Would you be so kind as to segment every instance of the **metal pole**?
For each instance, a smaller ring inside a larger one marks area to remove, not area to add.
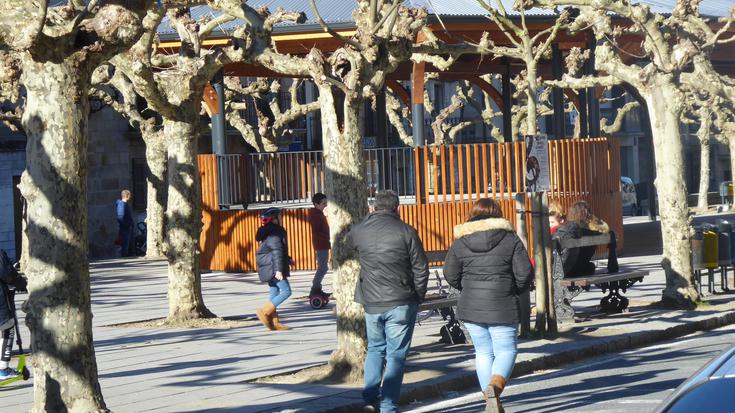
[[[554,139],[564,139],[566,135],[565,126],[565,118],[563,98],[563,93],[561,88],[555,87],[552,92],[553,116],[553,123]],[[560,80],[562,77],[562,55],[557,42],[552,45],[552,74],[555,80]]]
[[[590,137],[600,137],[601,133],[600,126],[600,119],[599,102],[597,98],[597,93],[596,88],[592,87],[587,90],[587,98],[588,116],[587,116],[589,124],[588,132]],[[585,70],[588,75],[595,75],[595,58],[596,40],[592,39],[588,44],[588,48],[591,52],[591,56],[587,63]]]
[[[217,99],[216,111],[212,115],[212,150],[214,154],[222,155],[226,153],[225,130],[224,97],[224,88],[223,84],[224,80],[223,71],[221,70],[217,72],[212,80],[212,85],[216,93]]]
[[[506,142],[510,142],[513,141],[512,130],[512,87],[511,82],[510,63],[506,64],[506,69],[502,76],[502,86],[503,102],[504,106],[503,111],[503,132]]]

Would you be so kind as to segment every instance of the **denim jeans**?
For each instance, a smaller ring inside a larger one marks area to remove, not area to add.
[[[272,279],[268,281],[269,288],[270,298],[271,303],[276,307],[277,307],[288,298],[289,298],[291,294],[291,290],[290,285],[287,279],[284,279],[280,281],[276,280],[276,278],[272,278]]]
[[[329,250],[316,250],[317,268],[313,280],[312,286],[312,290],[322,290],[322,282],[324,277],[328,270]]]
[[[508,324],[477,324],[465,321],[465,325],[471,336],[475,350],[476,371],[479,383],[483,391],[488,387],[492,375],[500,375],[507,380],[510,378],[515,362],[517,351],[517,345],[518,323]]]
[[[409,304],[395,307],[385,312],[378,314],[365,314],[367,331],[368,347],[365,363],[363,397],[365,404],[374,404],[380,397],[381,401],[380,409],[381,413],[394,413],[396,409],[403,377],[405,360],[409,350],[417,314],[417,304]]]

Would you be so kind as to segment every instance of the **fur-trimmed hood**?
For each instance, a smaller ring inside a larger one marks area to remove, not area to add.
[[[463,224],[460,224],[454,227],[454,238],[458,239],[478,232],[494,230],[503,230],[513,232],[513,226],[509,221],[503,218],[490,218],[467,222]]]
[[[611,230],[610,229],[607,223],[600,219],[596,220],[594,220],[590,222],[589,221],[588,228],[589,230],[602,233],[604,234],[609,232]]]
[[[455,242],[460,242],[472,251],[479,252],[489,251],[496,247],[500,241],[504,239],[509,232],[513,234],[513,226],[509,221],[503,218],[488,218],[468,222],[455,226],[454,231]]]

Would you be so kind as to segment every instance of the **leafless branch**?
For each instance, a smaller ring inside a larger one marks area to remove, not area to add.
[[[357,50],[364,50],[363,45],[359,44],[359,43],[345,37],[335,31],[324,21],[319,12],[316,5],[315,0],[310,0],[310,5],[316,19],[319,24],[322,28],[324,32],[329,33],[333,37],[343,43],[351,46]]]
[[[614,121],[610,124],[608,124],[608,120],[605,118],[600,119],[600,129],[604,134],[611,135],[620,131],[622,127],[625,116],[629,113],[634,109],[639,107],[641,105],[636,101],[632,101],[627,103],[617,111]]]

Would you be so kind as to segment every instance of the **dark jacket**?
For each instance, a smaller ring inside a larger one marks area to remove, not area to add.
[[[125,202],[121,200],[116,200],[116,215],[120,230],[123,231],[131,230],[134,225],[132,210],[129,203]]]
[[[455,227],[454,234],[455,240],[449,250],[445,259],[444,276],[450,285],[461,291],[458,306],[458,319],[474,323],[509,324],[519,321],[519,295],[530,287],[533,277],[533,271],[526,248],[514,231],[510,222],[502,218],[488,218],[468,222]]]
[[[590,262],[596,250],[596,246],[589,246],[587,247],[564,249],[561,255],[565,274],[571,276],[591,275],[594,274],[594,265]],[[604,234],[609,232],[609,227],[603,220],[596,223],[592,222],[585,228],[573,220],[559,226],[552,239],[556,240],[577,239],[583,236]]]
[[[287,236],[285,229],[279,225],[274,223],[269,223],[259,228],[256,234],[256,241],[261,242],[256,253],[256,262],[259,278],[263,282],[267,282],[272,279],[277,271],[281,272],[285,278],[290,275],[289,268],[290,258],[288,253]]]
[[[15,310],[15,305],[13,295],[10,291],[10,287],[14,287],[16,291],[25,291],[27,287],[27,283],[24,277],[17,272],[13,266],[11,261],[4,250],[0,250],[0,325],[4,325],[9,320],[13,318],[13,314]]]
[[[330,243],[330,231],[328,222],[323,212],[316,208],[311,208],[309,212],[309,220],[312,232],[312,243],[315,250],[329,250],[331,246]]]
[[[396,213],[376,212],[367,216],[365,220],[353,227],[348,235],[348,242],[357,251],[361,267],[355,293],[355,301],[366,306],[389,307],[423,302],[426,293],[429,273],[427,259],[416,230],[402,221]]]

